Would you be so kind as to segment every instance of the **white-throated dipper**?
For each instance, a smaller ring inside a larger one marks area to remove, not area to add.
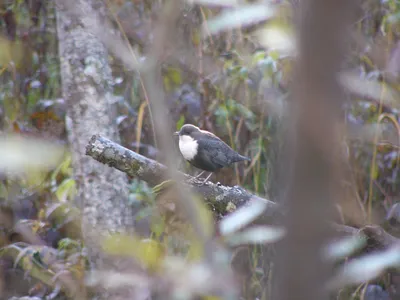
[[[205,171],[210,172],[209,176],[200,184],[203,185],[211,177],[212,173],[224,167],[226,167],[233,163],[244,161],[251,161],[251,159],[241,155],[236,152],[229,146],[214,134],[208,131],[202,130],[195,126],[190,124],[186,124],[181,127],[180,131],[175,132],[175,135],[179,136],[179,148],[182,155],[190,164],[199,169],[204,170],[194,178],[197,178],[202,175]]]

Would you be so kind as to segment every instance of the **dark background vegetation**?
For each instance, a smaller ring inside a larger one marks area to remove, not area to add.
[[[282,163],[279,158],[282,135],[280,135],[281,113],[285,108],[293,73],[293,57],[277,51],[268,50],[255,33],[258,29],[274,27],[293,34],[293,3],[279,1],[279,12],[273,19],[240,29],[236,28],[203,38],[200,26],[219,14],[222,8],[187,4],[175,27],[185,38],[180,41],[173,59],[165,62],[161,68],[163,88],[168,109],[165,114],[174,126],[170,131],[178,130],[184,123],[191,123],[216,134],[238,152],[253,159],[250,164],[237,164],[214,175],[211,180],[227,186],[239,185],[252,192],[274,201],[278,201],[279,190],[275,173]],[[348,154],[348,175],[343,179],[347,196],[334,207],[337,222],[359,228],[368,224],[379,225],[396,238],[400,238],[400,148],[396,138],[400,136],[399,115],[399,95],[400,47],[399,41],[400,3],[396,1],[359,1],[349,47],[352,51],[346,52],[345,67],[360,78],[382,84],[382,94],[387,88],[395,91],[395,100],[392,105],[384,103],[372,93],[363,93],[362,87],[344,95],[350,100],[343,105],[340,119],[356,128],[383,123],[394,138],[385,140],[372,129],[366,138],[350,134],[344,143]],[[48,171],[33,170],[18,178],[8,176],[7,172],[0,171],[0,248],[0,284],[1,300],[14,296],[65,297],[62,289],[52,284],[52,278],[65,270],[71,271],[75,279],[80,282],[89,266],[80,232],[80,211],[74,200],[77,192],[70,155],[66,153],[58,166]],[[61,144],[68,144],[65,118],[68,105],[62,95],[54,1],[31,0],[21,1],[1,1],[0,46],[0,127],[3,133],[39,138]],[[165,163],[163,149],[157,148],[147,97],[138,73],[131,70],[110,54],[109,60],[112,68],[117,125],[123,146],[147,157]],[[153,42],[152,30],[162,8],[162,1],[105,0],[109,16],[122,35],[128,39],[138,54]],[[373,279],[341,289],[334,299],[400,299],[400,276],[398,272],[384,272]],[[152,189],[147,183],[130,177],[129,204],[139,208],[136,218],[151,217],[154,212],[155,201]],[[175,239],[163,243],[164,252],[186,257],[197,256],[187,251],[187,242],[180,233],[186,227],[172,221],[167,224],[152,223],[152,237],[156,239],[163,233],[174,232]],[[251,275],[244,278],[252,283],[244,293],[246,299],[261,299],[264,283],[259,268],[260,249],[253,247],[249,255]],[[181,49],[189,49],[196,59],[179,60]],[[178,168],[191,174],[195,171],[181,160]],[[36,236],[48,246],[34,246]],[[154,258],[145,258],[147,267],[151,268]]]

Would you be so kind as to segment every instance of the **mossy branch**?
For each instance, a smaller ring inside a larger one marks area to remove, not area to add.
[[[166,175],[166,167],[158,162],[147,158],[116,143],[106,138],[99,135],[93,135],[86,148],[86,154],[98,161],[111,167],[113,167],[131,176],[147,182],[150,186],[154,187],[169,179]],[[251,199],[262,201],[268,203],[268,211],[271,216],[275,214],[278,204],[250,193],[241,187],[237,186],[230,187],[210,182],[200,186],[201,181],[194,180],[194,178],[186,174],[181,174],[187,179],[191,179],[191,182],[185,182],[190,185],[194,192],[200,194],[211,207],[216,214],[221,216],[227,214],[233,207],[240,207],[246,204]]]
[[[173,181],[169,180],[166,176],[166,167],[158,162],[147,158],[116,143],[106,138],[99,135],[93,135],[86,148],[87,155],[102,163],[115,168],[131,176],[147,182],[153,189],[155,193],[161,193],[173,185]],[[204,185],[200,185],[201,181],[197,181],[187,174],[181,174],[188,179],[192,179],[191,183],[185,182],[192,188],[195,193],[200,194],[218,217],[221,218],[237,208],[247,204],[251,201],[265,201],[268,205],[265,214],[256,222],[271,224],[276,223],[276,217],[281,214],[278,204],[255,195],[238,186],[230,187],[209,182]],[[385,248],[398,243],[400,244],[400,240],[386,232],[380,226],[367,226],[360,230],[353,227],[337,224],[333,224],[336,232],[340,235],[349,235],[364,234],[368,239],[370,244],[374,244],[375,248],[381,246]]]

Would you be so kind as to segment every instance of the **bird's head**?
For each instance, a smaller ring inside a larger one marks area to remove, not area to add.
[[[174,133],[174,135],[181,137],[186,136],[190,136],[191,138],[193,134],[198,133],[201,131],[199,128],[191,124],[186,124],[182,126],[180,130]]]

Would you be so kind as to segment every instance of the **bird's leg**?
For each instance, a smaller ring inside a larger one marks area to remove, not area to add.
[[[205,171],[203,171],[201,172],[197,175],[193,178],[197,178],[195,179],[199,178]]]
[[[210,173],[207,177],[200,185],[201,186],[205,184],[212,175],[213,174],[211,171]]]
[[[196,179],[200,177],[205,171],[200,172],[199,174],[188,180],[188,182],[192,182]]]

